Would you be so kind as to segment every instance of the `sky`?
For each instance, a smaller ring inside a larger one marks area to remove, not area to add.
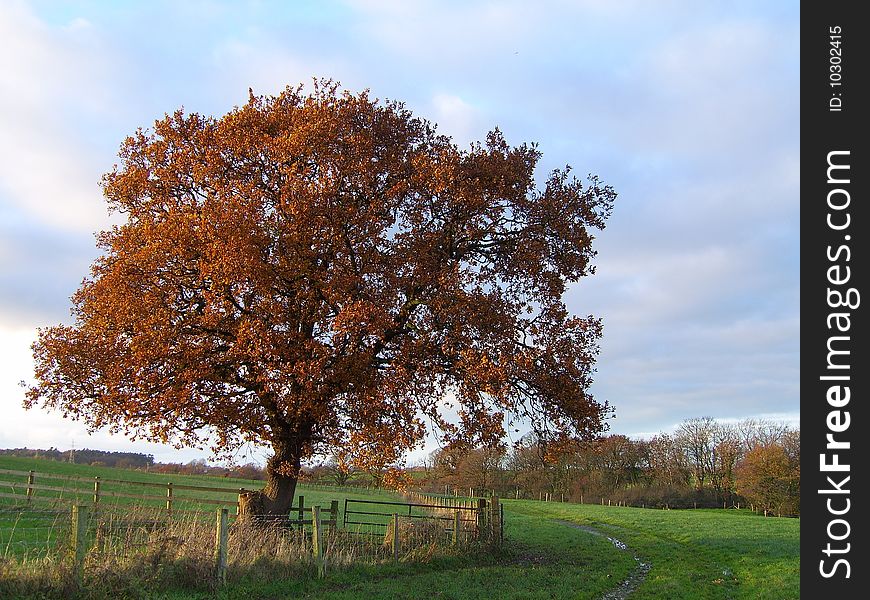
[[[22,382],[32,378],[31,344],[39,327],[70,322],[70,299],[98,254],[93,235],[118,221],[108,214],[97,182],[115,163],[123,138],[178,108],[218,116],[247,101],[249,90],[268,95],[322,76],[340,81],[343,88],[401,101],[463,147],[499,126],[509,143],[537,142],[543,155],[537,178],[541,185],[548,171],[570,164],[578,174],[596,173],[620,194],[606,229],[597,235],[597,273],[569,289],[565,301],[573,313],[603,317],[604,329],[593,394],[616,408],[609,431],[638,437],[668,430],[686,418],[708,416],[727,421],[758,417],[799,423],[799,2],[635,0],[404,2],[400,0],[325,2],[114,1],[20,2],[0,2],[0,389],[0,447],[84,447],[152,453],[159,461],[185,461],[209,455],[193,448],[183,451],[100,432],[89,436],[82,424],[39,410],[24,411]]]

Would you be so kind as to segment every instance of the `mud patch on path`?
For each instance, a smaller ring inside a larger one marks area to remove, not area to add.
[[[638,565],[626,579],[622,581],[619,585],[602,596],[600,600],[626,600],[638,587],[645,579],[651,568],[651,563],[642,561],[637,555],[633,556]],[[591,526],[583,525],[561,520],[555,521],[562,525],[582,530],[588,533],[606,538],[616,547],[623,551],[629,551],[628,547],[625,543],[598,530]]]

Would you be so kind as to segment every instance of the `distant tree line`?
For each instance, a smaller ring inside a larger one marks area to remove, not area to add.
[[[0,456],[10,456],[45,459],[78,464],[144,470],[155,473],[186,475],[203,475],[258,480],[264,479],[265,474],[263,468],[253,463],[226,467],[209,465],[204,459],[195,459],[185,463],[166,463],[156,462],[153,455],[140,453],[94,450],[86,448],[61,451],[53,447],[46,449],[34,449],[26,448],[0,449]]]
[[[265,472],[263,468],[254,463],[249,463],[241,465],[225,466],[217,466],[211,465],[203,459],[195,459],[186,463],[156,463],[149,471],[164,474],[195,475],[205,475],[219,477],[255,480],[265,480]]]
[[[44,459],[88,465],[95,465],[126,468],[151,468],[155,463],[154,456],[150,454],[96,450],[86,448],[61,451],[53,446],[47,449],[34,449],[26,448],[0,449],[0,456],[12,456]]]
[[[639,506],[676,508],[750,506],[760,512],[797,516],[800,512],[800,433],[783,423],[760,420],[747,420],[737,423],[720,423],[709,417],[684,420],[673,433],[662,433],[649,439],[632,439],[622,435],[608,435],[586,442],[572,441],[552,444],[528,434],[511,447],[489,448],[449,447],[432,453],[423,464],[423,485],[431,491],[466,493],[472,489],[476,495],[493,492],[502,496],[538,499],[548,495],[551,499],[591,503],[608,502]]]

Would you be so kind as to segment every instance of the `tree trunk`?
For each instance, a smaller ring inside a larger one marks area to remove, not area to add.
[[[286,524],[294,500],[295,490],[301,469],[301,454],[298,443],[278,442],[273,443],[274,454],[267,462],[266,470],[267,481],[263,490],[241,494],[239,508],[239,517],[260,524]]]

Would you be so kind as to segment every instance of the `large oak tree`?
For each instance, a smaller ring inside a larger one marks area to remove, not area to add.
[[[177,111],[125,140],[118,165],[104,177],[103,188],[110,208],[124,215],[125,223],[97,236],[103,253],[72,299],[74,324],[43,328],[33,346],[36,383],[28,389],[26,405],[57,409],[88,424],[180,446],[210,444],[217,453],[251,442],[271,446],[267,484],[257,509],[268,514],[287,514],[303,459],[338,449],[364,469],[393,463],[422,440],[428,421],[449,438],[497,444],[509,419],[523,419],[550,436],[589,436],[602,430],[608,407],[588,394],[601,326],[598,319],[570,316],[561,298],[567,285],[592,272],[592,228],[602,229],[616,194],[593,176],[586,187],[565,169],[552,172],[541,190],[535,187],[534,170],[541,155],[535,145],[509,146],[497,130],[464,151],[400,104],[342,92],[334,82],[317,82],[310,93],[291,87],[273,98],[251,95],[248,103],[219,118]]]

